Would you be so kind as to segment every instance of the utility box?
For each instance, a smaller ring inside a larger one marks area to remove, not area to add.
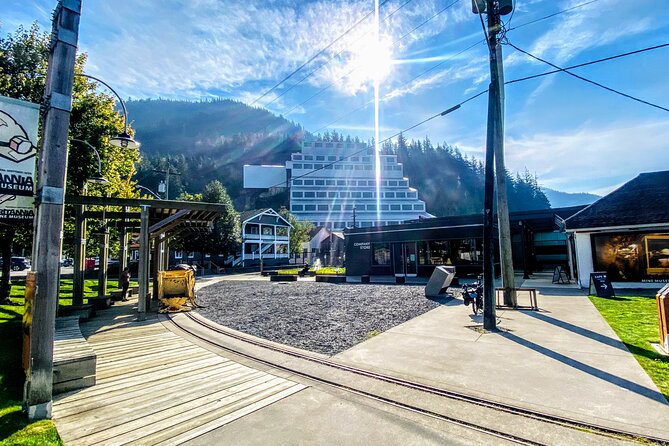
[[[158,285],[157,296],[163,305],[162,312],[168,312],[189,311],[194,305],[194,297],[195,279],[193,270],[175,270],[171,271],[158,271]],[[184,306],[189,302],[191,306]]]
[[[443,293],[451,284],[455,275],[455,267],[440,265],[441,266],[436,266],[425,288],[425,296],[428,298],[439,298]]]
[[[657,293],[656,297],[658,309],[660,339],[660,343],[665,352],[669,353],[669,284],[667,284]]]

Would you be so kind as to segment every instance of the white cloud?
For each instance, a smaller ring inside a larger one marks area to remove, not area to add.
[[[570,133],[542,133],[512,137],[507,137],[505,150],[507,166],[513,171],[521,171],[526,167],[532,172],[536,172],[542,185],[555,189],[571,192],[591,192],[600,194],[633,177],[642,172],[669,169],[669,152],[666,148],[666,142],[669,138],[669,120],[636,123],[624,122],[615,122],[605,127],[586,124]]]

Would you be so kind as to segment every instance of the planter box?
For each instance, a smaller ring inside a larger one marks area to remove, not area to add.
[[[335,283],[346,283],[346,276],[321,275],[317,275],[316,278],[316,282]]]
[[[270,276],[270,281],[275,282],[293,282],[297,281],[297,275],[280,275],[277,274]]]
[[[107,297],[97,297],[89,298],[89,303],[92,303],[95,310],[103,310],[109,308],[111,305],[111,300],[112,300],[110,296],[105,296]]]

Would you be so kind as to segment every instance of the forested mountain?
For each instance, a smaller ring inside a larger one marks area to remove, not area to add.
[[[153,171],[170,169],[179,173],[170,177],[170,198],[174,198],[182,192],[198,193],[212,180],[219,180],[226,188],[238,209],[289,206],[289,198],[287,192],[272,195],[264,191],[243,189],[243,164],[270,164],[283,165],[292,152],[299,151],[302,140],[315,138],[299,125],[259,108],[253,108],[233,100],[219,100],[203,102],[192,102],[161,100],[127,101],[128,112],[142,144],[143,159],[138,168],[137,180],[140,184],[155,190],[159,182],[166,175]],[[385,143],[381,149],[386,153],[395,153],[404,165],[404,172],[425,202],[427,211],[437,216],[482,213],[483,195],[483,166],[480,160],[463,155],[459,150],[445,143],[435,145],[428,139],[407,141],[401,134],[394,143]],[[510,211],[549,208],[550,203],[537,184],[537,179],[526,171],[521,175],[507,175]],[[317,137],[322,140],[333,141],[356,140],[333,131]]]
[[[601,196],[589,193],[567,193],[543,187],[542,190],[551,203],[551,207],[556,208],[591,204],[592,203],[602,197]]]

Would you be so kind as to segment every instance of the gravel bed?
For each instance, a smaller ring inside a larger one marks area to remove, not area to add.
[[[424,286],[407,286],[364,284],[336,284],[309,282],[222,281],[201,289],[198,293],[198,304],[205,306],[197,310],[200,314],[222,325],[269,340],[316,352],[332,355],[349,348],[367,339],[375,332],[382,332],[439,306],[440,302],[424,298]]]

